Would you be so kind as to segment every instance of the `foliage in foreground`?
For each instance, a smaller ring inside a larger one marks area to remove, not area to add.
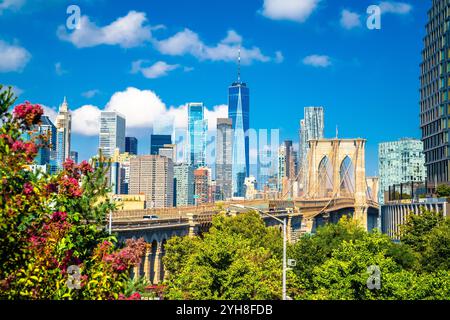
[[[115,237],[105,233],[105,215],[114,206],[108,201],[100,201],[107,193],[105,174],[106,168],[101,165],[96,169],[86,162],[78,165],[67,159],[62,171],[56,175],[33,171],[29,169],[41,147],[48,146],[49,137],[40,134],[37,130],[43,111],[41,107],[28,102],[18,105],[10,112],[15,100],[10,90],[4,90],[0,87],[0,191],[0,299],[138,299],[140,294],[130,287],[129,270],[139,261],[145,249],[144,240],[128,241],[125,247],[118,249]]]
[[[450,226],[449,220],[439,219],[437,214],[426,213],[420,218],[410,217],[405,225],[401,243],[392,242],[388,237],[377,232],[368,233],[354,222],[345,217],[337,224],[329,224],[318,229],[317,234],[304,236],[296,244],[288,246],[288,258],[297,260],[297,264],[288,274],[288,295],[294,299],[320,300],[324,299],[367,300],[376,299],[389,300],[450,299]],[[211,231],[202,238],[174,238],[168,242],[164,263],[170,275],[167,281],[166,297],[172,299],[281,299],[281,263],[282,241],[281,234],[277,229],[266,228],[261,218],[255,212],[235,217],[220,216],[215,219]],[[380,272],[380,289],[370,289],[367,283],[372,283],[371,278],[372,272],[367,272],[370,266],[376,266]]]

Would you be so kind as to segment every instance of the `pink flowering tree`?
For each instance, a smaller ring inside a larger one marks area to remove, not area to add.
[[[49,137],[37,134],[37,130],[43,111],[41,106],[26,102],[12,108],[16,100],[10,90],[4,90],[0,84],[0,286],[0,299],[140,299],[140,294],[131,286],[130,271],[141,259],[147,244],[142,240],[130,240],[120,248],[115,237],[108,234],[105,230],[107,213],[115,206],[108,200],[105,173],[108,168],[102,165],[101,160],[95,168],[85,161],[78,165],[69,159],[65,162],[61,171],[56,175],[32,171],[29,166],[33,163],[39,148],[48,146]],[[23,140],[24,136],[32,137],[28,140]]]

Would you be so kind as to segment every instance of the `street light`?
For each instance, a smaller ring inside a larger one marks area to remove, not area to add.
[[[264,214],[272,218],[281,223],[282,223],[283,227],[283,265],[282,286],[282,299],[285,300],[289,300],[287,299],[286,288],[286,283],[287,261],[287,226],[286,219],[280,219],[273,215],[256,208],[247,206],[240,205],[236,204],[237,205],[230,205],[236,207],[243,209],[249,209],[254,210],[262,214]]]

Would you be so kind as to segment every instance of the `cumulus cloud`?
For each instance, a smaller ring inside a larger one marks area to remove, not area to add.
[[[187,105],[182,105],[177,107],[173,106],[167,107],[166,105],[156,93],[150,90],[142,90],[130,87],[123,91],[116,92],[111,98],[103,110],[108,111],[116,111],[124,115],[126,119],[127,129],[147,129],[154,128],[155,132],[162,132],[171,133],[175,129],[187,129]],[[99,121],[101,110],[98,106],[86,105],[72,111],[72,132],[87,136],[96,136],[99,132]],[[208,120],[208,126],[210,131],[214,131],[216,127],[216,119],[222,117],[227,117],[229,108],[225,105],[219,105],[205,111],[205,116]],[[56,112],[52,109],[46,111],[56,116]]]
[[[0,73],[13,72],[21,72],[27,64],[31,58],[31,54],[24,48],[18,45],[10,44],[0,40]]]
[[[390,1],[384,1],[379,4],[382,13],[389,13],[398,14],[402,15],[410,13],[412,9],[411,5],[407,3]]]
[[[139,46],[146,42],[151,40],[152,36],[151,32],[152,28],[147,23],[146,13],[141,12],[131,11],[125,16],[119,18],[110,24],[102,27],[99,27],[86,16],[82,16],[80,20],[80,28],[68,33],[65,26],[59,26],[57,32],[58,37],[62,40],[70,42],[78,48],[94,47],[100,45],[117,45],[124,48],[130,48]]]
[[[354,12],[345,9],[341,12],[341,16],[340,23],[342,27],[348,30],[358,27],[362,26],[361,25],[360,15]]]
[[[284,57],[281,51],[276,51],[275,56],[274,62],[275,61],[277,63],[282,63],[284,61]]]
[[[1,15],[3,11],[10,10],[15,10],[19,9],[25,4],[25,0],[0,0],[0,13]]]
[[[203,42],[198,34],[187,28],[166,39],[162,40],[154,40],[154,44],[156,48],[160,53],[174,56],[191,55],[200,60],[221,61],[236,61],[239,49],[241,53],[241,60],[243,64],[249,64],[254,61],[267,62],[274,60],[270,57],[262,53],[260,49],[254,46],[250,48],[243,47],[242,44],[243,38],[234,30],[229,30],[225,38],[215,45],[208,45]]]
[[[331,61],[330,57],[325,55],[318,55],[314,54],[306,57],[303,59],[303,64],[315,67],[320,67],[324,68],[329,66],[332,64]]]
[[[145,67],[142,65],[148,62],[144,60],[139,60],[132,63],[132,68],[131,73],[142,73],[143,76],[149,79],[153,79],[161,77],[167,76],[170,71],[177,69],[180,65],[170,65],[163,61],[159,61],[148,67]]]
[[[264,0],[263,9],[262,7],[261,13],[266,17],[275,20],[288,20],[298,22],[302,22],[306,21],[318,6],[321,0]]]

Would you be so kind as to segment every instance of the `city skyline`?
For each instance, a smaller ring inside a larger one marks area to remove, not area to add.
[[[289,139],[295,142],[303,107],[310,105],[323,105],[326,110],[326,137],[333,137],[336,124],[342,137],[363,137],[368,139],[367,170],[370,175],[377,174],[377,146],[379,142],[398,139],[405,136],[418,138],[420,134],[417,117],[419,63],[428,2],[411,1],[408,11],[383,13],[381,30],[371,31],[365,28],[365,11],[370,2],[338,4],[323,0],[303,21],[284,21],[262,14],[263,1],[245,3],[238,14],[240,24],[230,24],[227,20],[217,18],[221,8],[208,10],[206,21],[201,10],[196,10],[201,2],[191,3],[187,17],[165,15],[165,6],[183,5],[174,1],[162,4],[144,4],[134,1],[111,8],[82,1],[78,5],[98,30],[133,11],[144,14],[147,21],[141,20],[138,30],[150,28],[159,45],[153,48],[147,43],[102,43],[102,39],[88,44],[75,42],[69,29],[63,34],[55,34],[58,27],[63,26],[67,17],[64,4],[47,4],[44,11],[29,3],[19,12],[5,10],[2,14],[1,28],[21,15],[35,14],[42,17],[41,27],[36,30],[17,28],[1,35],[2,44],[12,45],[14,37],[18,39],[17,47],[25,48],[30,56],[21,73],[13,71],[1,72],[7,84],[14,85],[21,94],[20,99],[42,103],[55,111],[62,97],[67,94],[76,120],[73,124],[73,149],[80,152],[80,160],[87,159],[97,151],[94,146],[96,124],[87,122],[100,110],[113,108],[122,105],[123,109],[152,105],[156,113],[179,122],[187,101],[203,101],[213,115],[227,116],[224,107],[227,98],[226,87],[236,76],[235,55],[231,54],[214,59],[210,56],[203,56],[187,49],[176,54],[168,48],[173,35],[186,35],[185,28],[206,49],[222,47],[237,48],[239,43],[243,49],[243,77],[252,87],[252,128],[281,128],[280,142]],[[137,137],[142,146],[146,146],[153,117],[149,109],[140,117],[127,118],[131,125],[127,135]],[[359,14],[359,23],[345,25],[342,15],[344,8]],[[29,85],[26,80],[27,76],[39,77],[46,90],[40,85]],[[166,72],[167,76],[155,78],[154,70],[164,70],[177,65],[176,69]],[[55,47],[55,53],[47,57],[42,56],[42,47]],[[382,70],[398,70],[387,79]],[[91,71],[92,83],[83,79],[87,70]],[[386,112],[392,113],[390,119],[382,119]],[[381,122],[387,130],[378,130]],[[352,117],[341,114],[345,109]],[[286,121],[286,113],[294,119]],[[273,113],[273,106],[282,111]],[[134,73],[129,72],[134,61]],[[394,128],[399,122],[402,130]],[[166,30],[156,26],[165,24]],[[131,103],[123,105],[127,98]],[[268,111],[272,117],[267,121]]]

